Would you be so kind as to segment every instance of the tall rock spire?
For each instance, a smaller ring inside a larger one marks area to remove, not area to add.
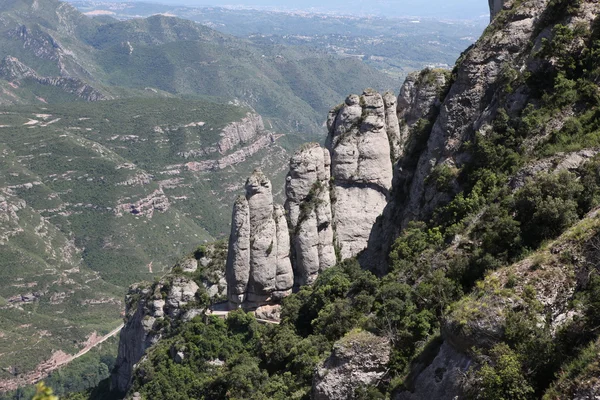
[[[292,268],[289,259],[289,235],[281,207],[273,205],[271,182],[260,170],[255,170],[246,183],[246,196],[239,198],[234,205],[226,273],[228,285],[228,299],[232,308],[254,308],[290,293],[292,286]]]
[[[330,111],[328,122],[329,134],[326,147],[330,150],[332,159],[331,168],[333,178],[332,197],[336,200],[332,202],[333,222],[336,235],[336,243],[339,248],[342,259],[355,256],[366,247],[374,223],[387,204],[393,173],[390,144],[388,132],[398,132],[397,128],[387,126],[386,121],[397,124],[397,119],[387,118],[384,100],[380,94],[371,90],[366,90],[362,96],[350,95],[339,109]],[[386,103],[395,108],[395,102]]]
[[[285,206],[289,216],[290,229],[292,233],[292,249],[297,286],[311,284],[322,270],[332,266],[336,263],[330,194],[330,158],[329,151],[314,143],[305,145],[296,152],[290,161],[290,168],[286,180],[286,202]]]

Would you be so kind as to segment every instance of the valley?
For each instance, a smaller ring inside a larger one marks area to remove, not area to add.
[[[0,373],[5,380],[16,372],[31,370],[54,349],[73,353],[92,331],[107,332],[117,325],[123,308],[122,297],[128,284],[163,274],[183,254],[202,244],[225,235],[233,193],[241,187],[241,173],[258,166],[275,174],[283,182],[283,169],[289,150],[300,140],[292,135],[278,135],[266,129],[260,116],[244,107],[208,102],[165,98],[118,100],[95,103],[84,102],[66,105],[20,106],[4,108],[0,111],[1,170],[2,207],[0,277],[4,283],[0,289],[0,343],[11,352],[0,352],[1,364],[10,367]]]
[[[408,17],[386,18],[372,15],[361,17],[341,13],[293,12],[217,7],[189,7],[138,2],[83,1],[79,0],[71,2],[87,15],[99,18],[114,18],[123,20],[158,15],[175,16],[193,21],[221,32],[247,39],[257,45],[276,45],[297,46],[351,59],[356,59],[395,78],[404,79],[408,73],[420,70],[428,66],[451,68],[459,54],[479,36],[487,24],[487,16],[462,20],[455,19]]]

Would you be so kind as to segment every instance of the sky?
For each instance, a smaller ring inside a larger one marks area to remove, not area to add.
[[[373,0],[367,1],[355,0],[235,0],[138,0],[150,2],[173,5],[202,6],[239,6],[257,8],[264,8],[284,10],[300,10],[322,12],[333,12],[348,15],[375,15],[393,17],[417,16],[428,17],[470,19],[484,16],[489,14],[488,4],[487,0]]]

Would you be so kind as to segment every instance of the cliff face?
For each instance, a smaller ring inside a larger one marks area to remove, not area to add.
[[[385,374],[390,352],[390,345],[389,340],[364,331],[360,332],[351,332],[335,344],[331,355],[318,366],[313,379],[311,399],[317,400],[349,399],[354,398],[356,389],[362,385],[375,385]]]
[[[331,173],[333,177],[332,196],[336,199],[332,204],[333,222],[336,233],[336,243],[340,250],[341,258],[345,259],[356,255],[365,248],[373,225],[387,203],[389,193],[392,183],[392,157],[388,131],[396,133],[397,127],[387,128],[386,121],[386,110],[383,98],[380,94],[372,91],[365,91],[362,96],[349,96],[343,106],[336,112],[330,112],[328,120],[329,135],[327,141],[327,146],[331,153]],[[387,118],[388,121],[397,125],[396,121]],[[397,137],[392,141],[398,141]]]
[[[182,321],[190,320],[201,311],[188,306],[194,303],[199,286],[188,278],[180,277],[168,277],[155,284],[136,284],[131,287],[126,297],[126,311],[125,324],[120,334],[118,357],[111,378],[111,389],[124,394],[130,387],[134,365],[144,356],[146,350],[163,336],[166,327]]]
[[[88,84],[82,80],[78,78],[66,76],[62,77],[50,77],[40,76],[35,70],[24,64],[17,58],[10,56],[6,56],[0,64],[0,78],[6,79],[15,85],[20,84],[22,81],[29,80],[45,86],[52,86],[60,89],[67,93],[72,94],[81,99],[88,101],[94,101],[105,100],[108,98],[103,93]]]
[[[305,146],[291,158],[289,172],[286,179],[286,198],[285,208],[288,216],[293,246],[292,251],[297,285],[311,284],[316,278],[319,272],[334,265],[337,261],[333,242],[334,238],[330,192],[330,152],[316,144],[310,144]]]

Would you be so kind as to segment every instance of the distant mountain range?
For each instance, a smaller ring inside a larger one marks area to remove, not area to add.
[[[5,81],[19,80],[18,88],[1,81],[0,104],[14,104],[38,101],[107,99],[120,97],[166,95],[215,96],[227,101],[233,99],[250,106],[269,120],[276,128],[308,133],[318,133],[328,109],[350,92],[356,92],[370,86],[382,89],[394,89],[399,84],[395,80],[355,59],[345,59],[302,47],[289,48],[273,44],[258,44],[223,34],[190,21],[164,16],[154,16],[145,20],[122,21],[90,19],[70,5],[53,0],[12,0],[4,3],[0,25],[0,60],[14,64],[18,61],[27,70],[27,74],[5,65],[0,75]]]
[[[201,6],[227,6],[233,8],[257,8],[276,10],[301,10],[328,13],[340,13],[346,15],[373,15],[391,17],[405,17],[414,16],[464,19],[472,19],[484,16],[489,16],[489,11],[486,3],[478,0],[461,0],[455,1],[433,0],[426,2],[415,0],[378,0],[366,2],[359,0],[344,1],[340,0],[330,0],[326,2],[321,2],[313,0],[291,1],[257,0],[239,0],[234,2],[219,0],[205,0],[201,1],[187,0],[157,0],[152,2],[172,5]]]
[[[462,51],[477,38],[488,24],[488,16],[471,20],[453,20],[449,18],[424,18],[420,17],[402,18],[348,16],[342,13],[331,13],[325,14],[308,11],[289,12],[250,9],[190,6],[179,6],[155,3],[126,1],[122,2],[78,0],[72,2],[78,9],[87,15],[101,18],[131,19],[156,15],[170,15],[190,20],[228,34],[247,39],[258,46],[280,44],[307,47],[311,50],[358,60],[394,77],[404,78],[408,73],[432,65],[450,68]]]

